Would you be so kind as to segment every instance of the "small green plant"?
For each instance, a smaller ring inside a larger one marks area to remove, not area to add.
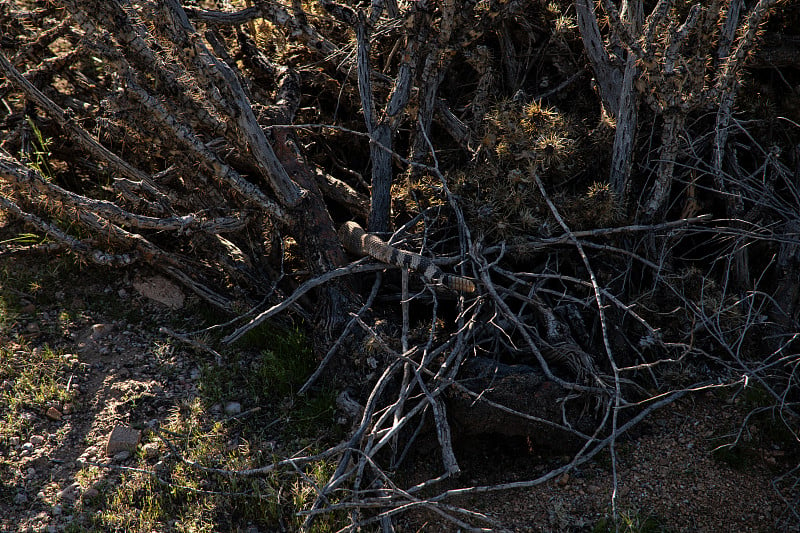
[[[30,162],[30,166],[39,172],[44,179],[49,181],[53,179],[54,173],[49,161],[51,156],[50,148],[53,142],[51,138],[45,138],[35,122],[28,116],[26,120],[34,134],[34,149],[32,153],[27,155],[33,155],[34,159]]]
[[[20,416],[24,409],[43,411],[53,404],[62,405],[71,401],[74,395],[67,387],[65,377],[70,375],[69,370],[74,362],[64,358],[62,354],[55,352],[48,346],[32,349],[26,346],[0,347],[0,383],[4,384],[0,392],[0,412],[2,416],[0,423],[0,436],[9,436],[21,431],[25,423],[25,418]]]
[[[663,520],[655,515],[643,512],[639,510],[627,510],[618,512],[616,524],[612,516],[607,516],[599,520],[592,529],[593,533],[610,533],[614,532],[623,533],[667,533],[671,531],[665,524]]]
[[[292,531],[298,529],[304,520],[295,513],[300,510],[310,508],[316,493],[310,482],[320,485],[327,481],[337,464],[331,461],[320,461],[305,465],[302,477],[293,471],[275,471],[259,476],[226,475],[200,469],[191,464],[231,471],[254,468],[270,464],[273,460],[270,446],[262,438],[262,422],[255,416],[217,421],[198,397],[178,405],[167,418],[159,434],[146,437],[150,443],[161,443],[161,451],[172,450],[172,459],[162,461],[157,477],[143,472],[154,468],[143,454],[137,455],[141,471],[123,475],[110,492],[87,504],[97,511],[83,514],[90,523],[84,523],[82,531],[189,531],[193,532],[242,530],[248,523],[267,530],[279,529],[281,524],[291,524]],[[337,531],[340,526],[341,516],[330,515],[323,518],[315,526],[315,531]],[[100,474],[89,467],[78,478],[89,484]]]
[[[0,245],[11,244],[18,244],[25,245],[38,244],[44,242],[46,238],[32,233],[21,233],[16,236],[8,239],[0,240]]]
[[[734,402],[746,410],[747,415],[735,437],[730,435],[717,438],[715,444],[719,444],[712,450],[712,458],[735,469],[744,470],[756,464],[762,464],[765,457],[765,450],[775,449],[794,450],[796,443],[796,435],[778,415],[780,407],[776,404],[776,400],[761,385],[749,385],[742,390]]]
[[[268,398],[276,399],[284,397],[300,386],[314,368],[315,362],[313,353],[304,336],[299,330],[283,330],[271,325],[262,325],[247,334],[239,344],[244,347],[257,347],[260,351],[254,357],[249,350],[235,352],[228,358],[224,367],[208,366],[204,369],[201,385],[205,398],[212,404],[245,396],[256,403]]]

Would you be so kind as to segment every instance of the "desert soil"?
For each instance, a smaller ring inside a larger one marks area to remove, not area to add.
[[[159,332],[159,325],[192,324],[192,299],[170,283],[149,294],[143,281],[160,286],[159,278],[150,272],[132,269],[113,276],[91,266],[65,272],[62,285],[49,294],[35,288],[18,293],[21,309],[15,320],[3,326],[0,338],[16,358],[49,345],[70,362],[62,382],[76,394],[72,403],[22,410],[23,431],[1,437],[0,531],[65,531],[75,519],[76,509],[92,509],[73,505],[113,489],[119,478],[118,467],[135,465],[136,456],[106,457],[105,447],[110,431],[117,425],[146,427],[198,394],[199,356]],[[618,444],[616,507],[640,531],[788,531],[792,513],[772,482],[798,462],[797,443],[762,438],[763,425],[749,424],[741,436],[745,453],[725,461],[712,454],[714,448],[734,441],[750,408],[742,393],[732,402],[729,395],[704,393],[686,398],[664,409]],[[489,493],[449,502],[487,514],[515,531],[601,531],[611,509],[613,482],[611,462],[607,454],[561,478],[530,489]],[[457,451],[463,474],[441,488],[490,484],[536,478],[564,458],[540,456],[521,442],[507,442],[491,437],[459,441]],[[397,531],[453,531],[453,527],[423,513],[408,513],[399,519]],[[47,260],[43,255],[0,257],[1,266],[14,270]],[[81,473],[86,461],[109,464],[103,471],[103,483],[87,483]],[[407,471],[408,478],[422,477],[435,470],[435,461],[421,457]],[[183,309],[175,311],[173,298],[187,297]],[[15,384],[4,381],[2,387],[10,389]]]

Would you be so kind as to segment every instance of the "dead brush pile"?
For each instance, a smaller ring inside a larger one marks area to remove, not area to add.
[[[347,509],[354,526],[390,521],[408,507],[426,507],[462,527],[500,527],[494,520],[447,503],[452,496],[502,489],[505,485],[438,491],[438,484],[460,472],[452,439],[487,432],[527,436],[541,446],[566,443],[573,459],[519,486],[540,484],[614,448],[617,438],[656,409],[695,390],[757,386],[771,398],[773,415],[796,433],[798,425],[797,338],[800,295],[800,133],[798,39],[798,6],[778,1],[647,2],[490,0],[378,1],[370,3],[107,1],[59,0],[45,4],[19,1],[0,5],[3,134],[0,146],[0,207],[26,231],[42,236],[38,244],[0,243],[0,254],[65,252],[114,269],[145,265],[161,271],[233,318],[221,343],[230,343],[264,320],[289,314],[307,324],[321,361],[301,392],[330,380],[342,393],[342,407],[354,421],[348,441],[325,452],[339,465],[307,513],[309,524],[318,514]],[[443,269],[477,281],[474,295],[424,285],[414,273],[347,255],[337,237],[338,225],[354,219],[394,246],[430,257]],[[393,475],[423,438],[437,443],[442,475],[407,486],[396,486]]]

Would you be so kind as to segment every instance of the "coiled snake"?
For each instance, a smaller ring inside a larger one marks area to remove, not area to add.
[[[434,284],[440,284],[457,291],[471,294],[476,288],[474,280],[463,277],[445,273],[428,258],[414,253],[397,249],[376,236],[368,233],[356,222],[350,221],[343,224],[339,230],[339,239],[348,251],[358,255],[368,255],[382,262],[404,268],[412,269],[418,272],[428,281]]]

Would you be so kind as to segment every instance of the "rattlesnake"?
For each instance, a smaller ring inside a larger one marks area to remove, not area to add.
[[[468,293],[474,292],[476,288],[474,281],[467,278],[445,273],[428,258],[411,252],[400,250],[390,245],[375,235],[369,234],[356,222],[350,221],[343,224],[339,230],[339,238],[346,249],[357,255],[368,255],[382,262],[404,268],[412,269],[418,272],[428,281],[435,284],[441,284],[456,291]]]

